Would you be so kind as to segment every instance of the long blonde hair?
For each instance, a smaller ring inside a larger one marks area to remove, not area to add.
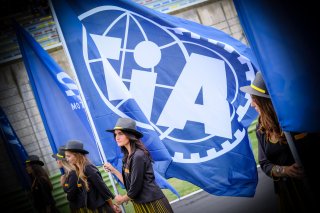
[[[76,158],[75,170],[77,174],[77,175],[83,182],[87,191],[89,190],[89,186],[88,182],[87,177],[84,172],[85,172],[85,167],[89,164],[90,164],[89,160],[87,158],[84,154],[73,152]]]
[[[77,170],[75,168],[75,166],[74,166],[66,161],[67,160],[61,160],[62,165],[67,175],[71,172],[69,171],[75,170],[73,171]]]

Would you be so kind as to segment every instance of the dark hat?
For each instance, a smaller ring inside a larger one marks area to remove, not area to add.
[[[32,164],[37,164],[43,166],[44,166],[44,164],[39,158],[37,155],[30,155],[29,158],[25,161],[26,165],[27,163]]]
[[[60,146],[58,150],[58,153],[54,154],[52,154],[52,157],[56,159],[57,160],[65,160],[65,149],[64,151],[65,146]]]
[[[130,133],[134,135],[138,138],[142,138],[143,136],[144,135],[140,132],[136,130],[136,122],[133,120],[129,118],[119,118],[114,128],[110,130],[105,130],[109,132],[114,132],[115,130],[119,130],[124,131]]]
[[[68,151],[80,153],[84,154],[88,154],[89,153],[88,151],[83,149],[83,145],[84,146],[82,142],[77,140],[71,140],[69,141],[68,141],[65,147],[66,148],[63,148],[64,151]]]
[[[264,80],[263,80],[261,72],[259,72],[261,71],[257,72],[254,80],[250,86],[246,86],[240,87],[240,90],[246,93],[247,93],[258,96],[268,98],[270,98],[269,94],[266,87]]]

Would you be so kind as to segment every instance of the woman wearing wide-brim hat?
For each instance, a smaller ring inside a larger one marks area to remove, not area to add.
[[[59,168],[62,175],[62,177],[65,173],[65,170],[72,170],[72,168],[70,164],[68,164],[65,158],[65,150],[64,152],[65,146],[60,146],[58,149],[58,153],[52,154],[51,156],[56,160],[58,168]]]
[[[69,203],[70,212],[73,213],[79,213],[88,212],[86,208],[86,193],[83,187],[82,186],[82,182],[78,177],[74,166],[68,163],[65,157],[65,146],[60,146],[58,150],[58,153],[52,154],[52,157],[56,159],[57,164],[61,172],[60,183],[63,188],[63,189],[67,196],[67,199]]]
[[[65,157],[69,163],[75,167],[78,183],[81,187],[81,189],[86,197],[84,206],[90,211],[101,213],[105,213],[114,212],[112,200],[114,196],[105,183],[97,167],[90,162],[86,156],[89,152],[85,150],[82,142],[77,140],[70,140],[66,145],[64,149],[65,153]]]
[[[28,159],[25,161],[26,169],[26,170],[29,175],[31,179],[32,184],[31,187],[31,194],[33,199],[33,203],[36,210],[40,213],[54,213],[59,212],[55,205],[55,201],[52,194],[53,187],[51,182],[49,176],[43,167],[44,165],[43,161],[41,161],[37,155],[30,155]]]
[[[279,196],[279,206],[280,212],[308,212],[312,206],[310,192],[306,190],[305,180],[303,180],[306,174],[302,167],[297,164],[294,159],[289,146],[284,135],[280,125],[261,72],[257,72],[252,84],[248,86],[241,87],[240,90],[251,95],[252,101],[251,105],[255,108],[259,115],[256,129],[256,133],[258,141],[258,157],[259,163],[263,172],[274,180],[275,193]],[[295,139],[295,144],[301,157],[306,156],[301,159],[303,163],[315,161],[314,160],[305,158],[312,149],[310,149],[311,142],[316,140],[305,134],[294,134]]]
[[[121,204],[128,201],[132,201],[135,211],[139,213],[142,212],[149,213],[147,212],[168,213],[173,212],[173,211],[167,199],[155,181],[155,177],[152,164],[152,159],[149,152],[140,140],[144,135],[136,129],[136,122],[129,118],[119,118],[114,128],[105,131],[112,132],[117,143],[121,148],[121,150],[124,154],[123,161],[122,174],[109,163],[104,164],[104,168],[117,176],[117,177],[125,186],[127,194],[123,195],[117,195],[115,198],[116,203],[120,205]]]

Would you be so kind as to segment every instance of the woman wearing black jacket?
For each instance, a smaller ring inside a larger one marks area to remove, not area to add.
[[[74,166],[76,171],[77,178],[77,184],[81,184],[81,186],[84,190],[86,198],[86,205],[88,209],[94,212],[103,213],[114,213],[114,207],[112,201],[114,197],[112,193],[108,188],[105,183],[97,167],[90,163],[86,156],[89,152],[83,149],[83,144],[79,141],[69,141],[66,145],[65,152],[65,156],[68,162]],[[75,178],[75,176],[72,177]]]
[[[288,142],[281,128],[273,105],[269,94],[263,79],[261,72],[257,72],[254,80],[250,86],[241,87],[240,90],[250,94],[252,99],[251,105],[256,109],[259,115],[256,131],[258,142],[258,157],[261,168],[264,173],[273,179],[275,192],[278,196],[279,200],[279,212],[313,212],[319,209],[316,204],[315,198],[320,191],[315,190],[319,184],[318,178],[315,177],[313,172],[317,166],[315,157],[319,149],[319,138],[316,134],[306,133],[291,133],[294,139],[293,144],[301,161],[299,164],[295,161]]]
[[[44,164],[39,158],[38,156],[34,155],[30,155],[28,160],[26,160],[26,169],[28,174],[30,175],[32,184],[31,187],[31,193],[33,200],[33,202],[34,206],[38,213],[57,213],[59,212],[55,205],[55,201],[52,195],[53,186],[47,173],[43,168]]]
[[[52,157],[56,159],[57,164],[62,173],[60,180],[61,185],[63,189],[67,196],[67,199],[69,203],[70,211],[72,213],[84,213],[84,212],[88,213],[91,212],[87,209],[86,200],[87,200],[86,195],[87,194],[86,190],[83,186],[83,182],[79,179],[75,170],[75,167],[68,163],[66,159],[65,158],[65,152],[64,150],[65,146],[61,146],[58,153],[52,155]]]
[[[119,118],[114,129],[106,131],[114,132],[114,137],[124,154],[123,161],[122,174],[109,163],[104,164],[104,168],[117,176],[117,177],[124,185],[127,191],[127,195],[118,195],[114,198],[117,204],[121,204],[130,200],[133,204],[135,212],[142,213],[156,212],[159,213],[169,213],[173,211],[167,199],[160,188],[155,182],[155,176],[153,171],[152,160],[149,152],[140,140],[143,135],[136,130],[136,123],[132,119],[126,118]]]

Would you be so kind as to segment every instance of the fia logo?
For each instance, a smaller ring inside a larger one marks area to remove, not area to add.
[[[231,47],[218,41],[202,38],[198,35],[185,29],[168,27],[126,9],[110,6],[95,8],[79,16],[80,21],[84,24],[82,29],[83,35],[83,56],[91,79],[105,105],[118,115],[122,117],[127,117],[128,107],[134,100],[150,123],[145,123],[137,118],[137,125],[142,128],[155,130],[163,142],[168,145],[177,144],[172,152],[173,161],[184,163],[197,163],[211,160],[229,151],[242,141],[246,131],[238,124],[246,113],[250,104],[248,96],[239,96],[238,90],[242,83],[248,85],[248,80],[254,76],[254,69],[249,60],[239,54]],[[104,28],[96,30],[85,24],[102,15],[104,14]],[[193,146],[199,143],[210,144],[206,152],[192,148],[188,154],[183,146],[187,144]]]

